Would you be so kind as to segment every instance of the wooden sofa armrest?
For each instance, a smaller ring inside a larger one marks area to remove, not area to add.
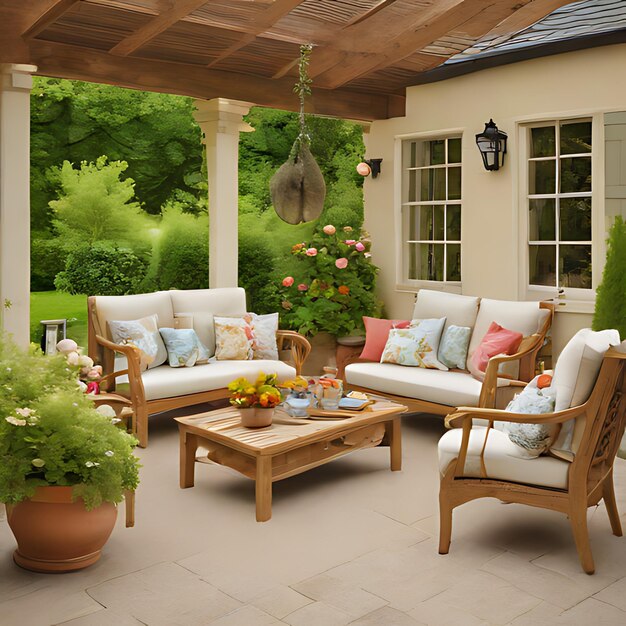
[[[501,355],[490,358],[487,366],[479,400],[479,407],[494,408],[496,396],[498,378],[504,378],[498,372],[500,364],[508,362],[519,361],[539,350],[544,341],[545,333],[535,333],[535,334],[524,337],[517,352],[511,355]]]
[[[489,408],[465,407],[459,407],[445,418],[445,424],[447,428],[453,428],[462,427],[467,422],[471,425],[473,418],[478,418],[490,421],[504,421],[514,423],[555,424],[564,423],[586,412],[586,407],[584,404],[579,406],[570,408],[562,411],[552,413],[540,414],[528,414],[512,413],[507,411]]]
[[[296,331],[284,330],[278,330],[276,334],[278,350],[291,349],[292,356],[297,375],[301,374],[303,365],[311,350],[311,344],[305,337]]]
[[[130,345],[123,345],[117,344],[99,335],[95,335],[96,343],[112,353],[117,352],[122,354],[126,357],[128,366],[127,369],[115,371],[113,363],[111,359],[105,359],[103,381],[108,381],[123,375],[128,375],[131,389],[131,395],[139,395],[143,398],[143,384],[141,380],[141,351],[136,346]]]

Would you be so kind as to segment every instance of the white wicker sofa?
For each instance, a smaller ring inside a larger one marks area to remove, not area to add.
[[[282,361],[262,360],[213,361],[207,364],[174,368],[164,364],[141,372],[139,349],[131,345],[117,345],[111,341],[108,322],[114,320],[134,320],[157,314],[159,327],[178,327],[177,319],[181,317],[192,318],[193,327],[213,357],[215,346],[214,316],[237,317],[246,313],[246,294],[242,288],[218,288],[220,289],[174,290],[143,294],[119,296],[91,296],[88,301],[89,355],[102,363],[105,376],[109,382],[107,390],[128,396],[135,414],[137,434],[141,446],[146,447],[148,439],[148,416],[160,412],[228,397],[227,384],[238,377],[256,378],[259,372],[277,373],[280,381],[291,378],[300,373],[302,365],[310,350],[310,344],[304,337],[292,331],[277,331],[278,354],[288,352],[290,364]],[[120,353],[124,358],[115,358]]]
[[[490,359],[483,381],[476,378],[466,369],[443,371],[385,363],[357,361],[346,366],[344,375],[347,386],[351,389],[380,394],[406,405],[410,411],[446,415],[458,406],[503,408],[517,390],[534,377],[536,356],[542,346],[553,319],[554,307],[550,302],[520,302],[486,299],[423,289],[418,292],[412,319],[446,318],[446,327],[453,325],[472,328],[467,363],[493,321],[505,328],[522,333],[524,338],[517,353],[509,356],[497,356]]]

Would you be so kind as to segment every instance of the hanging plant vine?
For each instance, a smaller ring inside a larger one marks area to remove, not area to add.
[[[311,141],[310,133],[307,124],[305,109],[306,98],[311,95],[312,80],[307,73],[313,46],[307,44],[300,47],[299,71],[298,81],[294,87],[294,93],[298,96],[300,104],[299,113],[299,133],[291,149],[288,161],[282,165],[270,181],[270,193],[275,210],[281,219],[291,224],[296,224],[317,219],[323,210],[326,188],[322,173],[309,148]]]

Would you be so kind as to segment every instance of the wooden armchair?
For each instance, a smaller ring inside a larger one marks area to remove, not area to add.
[[[452,525],[452,512],[457,506],[478,498],[495,497],[506,503],[520,503],[565,513],[569,517],[582,568],[588,574],[594,574],[594,563],[590,546],[587,525],[587,508],[604,499],[613,534],[622,537],[622,530],[616,505],[613,481],[613,464],[626,424],[626,381],[625,377],[626,349],[623,344],[606,352],[594,389],[588,400],[582,405],[558,412],[540,415],[515,414],[487,408],[471,408],[461,407],[446,418],[446,426],[462,428],[460,445],[457,456],[442,471],[440,490],[440,533],[439,554],[447,554],[450,546]],[[531,465],[542,459],[553,464],[566,463],[565,467],[557,467],[558,471],[565,471],[564,484],[560,487],[488,477],[485,459],[485,452],[493,421],[560,425],[569,420],[581,417],[585,419],[581,442],[572,462],[543,457],[525,461],[529,470],[537,467]],[[488,420],[489,426],[485,429],[471,428],[474,417]],[[474,460],[474,468],[470,471],[467,464],[471,455]],[[480,456],[479,473],[475,461],[477,448]],[[478,436],[482,438],[484,431],[484,442],[474,440],[473,449],[471,440]]]

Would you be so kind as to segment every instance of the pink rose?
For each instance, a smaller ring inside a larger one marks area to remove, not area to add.
[[[356,240],[349,239],[344,241],[345,244],[351,246],[355,244],[356,242]]]
[[[283,279],[282,284],[285,287],[291,287],[294,283],[294,278],[290,276],[288,276]]]
[[[324,233],[328,235],[332,235],[335,234],[336,230],[336,228],[332,225],[329,224],[329,225],[324,226],[323,231]]]
[[[318,252],[316,248],[312,247],[313,248],[308,248],[306,251],[306,255],[311,257],[316,256]]]
[[[348,233],[353,231],[353,228],[349,226],[345,226],[343,229],[343,231]]]
[[[357,242],[355,246],[356,250],[360,252],[364,251],[365,250],[365,246],[361,242]]]
[[[336,267],[339,269],[345,269],[348,264],[348,260],[349,259],[341,257],[343,258],[338,258],[335,262]]]
[[[302,292],[307,291],[308,289],[308,285],[303,283],[302,283],[298,285],[297,289]]]

